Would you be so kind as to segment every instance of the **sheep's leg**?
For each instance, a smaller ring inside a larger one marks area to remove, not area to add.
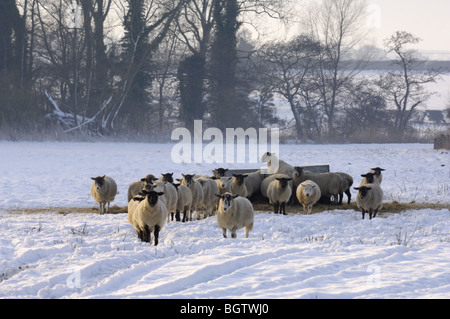
[[[350,204],[351,200],[351,194],[350,189],[347,189],[345,192],[346,196],[347,194],[348,200],[348,206]]]
[[[279,213],[279,204],[277,203],[275,203],[273,204],[274,208],[274,213],[277,214]]]
[[[370,209],[369,212],[369,219],[371,220],[373,217],[373,209]]]
[[[110,201],[108,201],[108,205],[107,214],[111,213],[110,212]]]
[[[362,210],[362,219],[364,220],[365,215],[365,211],[363,208]]]
[[[281,205],[281,207],[280,214],[282,209],[282,214],[285,215],[286,215],[286,209],[285,211],[286,203],[287,202],[283,202]]]
[[[187,209],[185,208],[183,212],[183,217],[182,221],[183,223],[186,222],[187,213]]]
[[[378,212],[378,209],[375,209],[374,214],[373,218],[374,217],[375,218]]]
[[[340,192],[339,195],[339,203],[338,204],[339,206],[342,205],[343,197],[343,192]]]
[[[171,221],[175,220],[174,219],[174,217],[175,213],[173,212],[171,212]]]
[[[162,228],[158,225],[155,225],[154,232],[154,238],[155,246],[157,246],[159,242],[159,233],[161,229]]]
[[[227,232],[226,228],[222,228],[223,232],[223,237],[226,238],[227,238],[227,233],[225,232]]]
[[[177,210],[176,209],[175,218],[177,222],[181,221],[180,212],[181,211]]]
[[[237,238],[236,230],[238,229],[234,228],[231,230],[231,237],[233,238]]]

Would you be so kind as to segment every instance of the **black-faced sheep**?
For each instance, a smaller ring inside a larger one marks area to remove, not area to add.
[[[139,231],[138,235],[141,240],[145,242],[151,242],[151,234],[154,233],[154,245],[157,246],[159,241],[159,234],[166,221],[168,213],[167,209],[164,203],[158,198],[164,194],[163,192],[150,191],[142,190],[146,198],[140,199],[135,199],[140,202],[132,208],[131,213],[134,219],[134,223],[133,227],[137,227]]]
[[[203,203],[203,190],[201,184],[193,177],[196,175],[190,174],[182,174],[183,178],[181,181],[181,184],[186,186],[191,190],[192,196],[192,202],[190,216],[189,215],[190,222],[192,219],[192,211],[195,210],[198,218],[199,212],[199,211],[202,207]]]
[[[290,177],[286,178],[285,176],[281,178],[275,178],[269,185],[267,191],[267,195],[269,199],[270,204],[272,204],[274,208],[274,213],[276,214],[280,213],[281,214],[286,215],[285,207],[287,203],[291,197],[292,193],[292,188],[288,183],[293,179]]]
[[[173,185],[175,186],[177,190],[178,198],[176,212],[176,221],[180,221],[184,222],[190,219],[190,216],[187,215],[191,213],[192,199],[192,195],[191,191],[187,186],[183,185],[180,183],[174,183]],[[180,213],[183,212],[183,218],[181,221],[181,218]]]
[[[152,184],[157,179],[153,174],[149,174],[145,176],[145,177],[138,181],[134,182],[129,186],[128,191],[128,202],[135,196],[139,194],[144,187],[144,186],[148,184]]]
[[[356,200],[358,208],[362,210],[362,220],[365,216],[365,212],[369,214],[370,219],[377,216],[378,210],[382,208],[383,196],[383,192],[380,186],[375,183],[371,184],[366,184],[362,186],[353,188],[356,190],[358,190],[358,192]]]
[[[105,207],[106,203],[108,204],[107,213],[109,213],[110,206],[110,202],[114,200],[117,193],[117,185],[115,181],[111,177],[103,175],[104,176],[92,177],[90,178],[94,181],[91,186],[91,193],[96,202],[99,203],[100,209],[100,214],[105,214]]]
[[[233,174],[232,173],[233,177],[231,185],[231,193],[235,195],[238,195],[242,197],[249,197],[247,196],[248,194],[247,189],[244,181],[247,177],[247,175],[241,174]]]

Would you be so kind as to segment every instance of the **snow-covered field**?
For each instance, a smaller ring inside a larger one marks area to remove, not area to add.
[[[168,172],[209,174],[211,169],[221,166],[242,168],[243,164],[174,164],[170,155],[173,144],[55,143],[0,142],[0,298],[450,298],[450,212],[448,208],[440,210],[425,209],[394,214],[387,212],[373,220],[361,220],[360,212],[342,208],[308,216],[300,215],[280,216],[264,212],[256,212],[255,227],[247,240],[239,230],[237,239],[224,239],[214,218],[186,223],[170,223],[164,227],[157,247],[142,243],[137,238],[125,214],[105,215],[86,213],[58,214],[62,207],[97,207],[90,194],[91,176],[110,175],[117,181],[119,190],[114,204],[125,207],[128,184],[150,173],[158,174]],[[432,145],[416,144],[375,145],[280,145],[280,158],[296,165],[330,164],[331,170],[347,172],[359,183],[360,175],[376,165],[386,169],[382,185],[386,202],[396,201],[450,205],[450,153],[443,151],[433,151]],[[33,214],[20,210],[27,208],[49,208],[50,212]]]

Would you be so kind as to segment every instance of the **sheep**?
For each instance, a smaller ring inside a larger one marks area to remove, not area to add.
[[[257,170],[256,172],[245,174],[248,176],[244,180],[245,185],[247,190],[247,198],[249,198],[259,193],[261,188],[261,184],[264,179],[266,175],[261,173],[261,170]]]
[[[220,194],[224,194],[227,192],[231,192],[231,189],[232,177],[222,177],[220,178],[215,180],[218,187],[219,191]]]
[[[354,182],[352,177],[348,174],[342,172],[338,172],[335,174],[339,174],[341,178],[341,181],[339,191],[339,205],[342,205],[343,195],[344,192],[347,196],[348,200],[348,204],[350,204],[351,200],[351,193],[350,189]]]
[[[173,175],[173,173],[167,173],[163,174],[162,172],[162,178],[161,176],[158,180],[167,182],[172,183],[174,182]]]
[[[294,185],[298,185],[303,182],[307,180],[311,180],[315,182],[319,186],[321,193],[322,198],[327,198],[329,202],[330,196],[333,196],[337,204],[338,195],[340,191],[342,179],[340,175],[336,173],[313,173],[305,170],[301,167],[295,167],[293,176],[294,180]]]
[[[284,174],[273,174],[263,179],[263,180],[260,187],[260,191],[263,197],[268,198],[267,191],[270,183],[278,178],[287,178],[291,177],[291,176]],[[289,185],[291,186],[291,189],[293,189],[293,181],[289,181]]]
[[[379,185],[381,185],[383,177],[382,172],[383,171],[385,171],[385,169],[378,167],[371,169],[370,173],[374,173],[375,175],[374,180],[375,178],[375,182]]]
[[[227,229],[230,230],[232,239],[237,237],[236,230],[241,228],[245,228],[245,237],[248,238],[249,232],[253,229],[254,219],[254,211],[251,202],[246,198],[240,197],[237,195],[233,195],[229,192],[224,194],[216,194],[216,196],[220,198],[217,215],[218,226],[223,229],[223,237],[227,239]]]
[[[144,242],[151,243],[151,233],[154,233],[154,245],[157,246],[159,241],[159,233],[164,225],[168,215],[168,211],[164,203],[158,198],[165,193],[161,192],[151,191],[149,192],[144,189],[143,191],[145,198],[132,208],[132,212],[135,224],[139,230],[139,238]]]
[[[186,221],[187,214],[188,210],[190,214],[192,203],[192,193],[190,189],[186,186],[181,184],[182,183],[174,183],[173,186],[175,186],[177,190],[178,198],[176,210],[176,221],[181,221],[180,213],[183,212],[183,217],[182,222]]]
[[[321,198],[321,194],[320,187],[314,182],[310,180],[307,180],[298,185],[296,192],[296,196],[298,200],[303,207],[303,212],[306,214],[312,214],[312,206],[318,202]]]
[[[117,193],[117,185],[113,178],[109,177],[110,176],[102,175],[104,176],[92,177],[90,178],[94,181],[91,186],[91,193],[96,202],[100,204],[100,214],[105,214],[105,208],[106,202],[108,205],[107,213],[109,213],[110,206],[110,202],[114,200]]]
[[[143,178],[139,181],[134,182],[129,186],[128,191],[128,203],[135,196],[139,194],[139,192],[143,189],[146,184],[152,184],[153,181],[158,179],[152,174],[148,174]]]
[[[369,172],[365,174],[362,174],[361,177],[364,177],[363,178],[359,186],[363,186],[369,184],[376,183],[378,184],[377,180],[375,178],[375,173],[373,172]]]
[[[128,204],[128,221],[133,227],[137,233],[137,234],[140,239],[140,230],[137,224],[134,219],[135,211],[136,213],[136,208],[140,201],[141,201],[146,198],[142,195],[137,195],[130,200]]]
[[[231,193],[235,195],[238,195],[242,197],[247,197],[248,194],[246,186],[244,181],[247,176],[248,175],[240,174],[232,174],[233,177],[231,185]]]
[[[173,222],[174,216],[175,212],[176,213],[178,198],[178,194],[176,188],[171,183],[164,181],[158,181],[160,180],[153,182],[154,190],[158,191],[162,191],[164,194],[164,200],[166,207],[168,211],[171,215],[171,219]],[[168,220],[167,220],[169,223],[169,216],[168,214]],[[160,200],[162,199],[161,197]]]
[[[195,175],[187,174],[182,174],[183,178],[181,182],[181,184],[185,185],[186,186],[191,190],[192,196],[192,203],[190,213],[189,220],[192,221],[192,211],[195,210],[198,217],[198,212],[203,202],[203,190],[201,184],[197,181],[194,178]]]
[[[226,171],[227,173],[228,169],[222,168],[217,168],[212,171],[214,176],[217,178],[225,177],[226,175]]]
[[[274,208],[274,213],[276,214],[280,213],[281,214],[286,215],[285,207],[287,203],[291,197],[292,193],[292,187],[287,183],[293,179],[291,177],[285,178],[287,177],[278,178],[278,177],[269,184],[267,191],[267,195],[269,199],[270,204],[272,204]]]
[[[275,153],[267,152],[263,154],[261,158],[261,162],[267,162],[268,167],[267,169],[267,173],[270,174],[285,174],[289,176],[292,176],[294,169],[291,165],[282,160],[277,157]]]
[[[369,218],[376,217],[378,210],[382,208],[383,196],[383,192],[380,186],[376,183],[370,183],[365,185],[353,188],[356,190],[358,190],[358,192],[356,200],[358,208],[362,210],[362,220],[365,216],[365,212],[369,214]]]
[[[200,183],[202,187],[203,191],[203,208],[205,213],[204,216],[207,217],[212,216],[216,207],[218,202],[218,198],[214,195],[220,192],[219,191],[216,181],[210,178],[206,177],[202,177],[198,179],[197,179]]]

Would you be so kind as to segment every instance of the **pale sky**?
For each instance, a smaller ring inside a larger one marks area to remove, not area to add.
[[[378,27],[376,32],[381,45],[383,39],[390,36],[396,31],[400,30],[407,31],[424,40],[416,47],[421,50],[431,50],[435,51],[439,50],[450,51],[450,0],[369,0],[369,12],[374,19]]]
[[[450,0],[367,0],[368,6],[368,19],[367,24],[372,26],[372,31],[369,36],[374,36],[376,46],[383,48],[383,40],[389,37],[397,31],[407,31],[424,40],[413,48],[420,50],[435,51],[447,51],[447,59],[450,59]],[[292,25],[287,32],[282,25],[272,21],[268,27],[273,30],[270,25],[274,25],[276,31],[270,31],[270,37],[278,39],[298,34],[299,31],[298,26]],[[311,2],[319,2],[322,0],[297,0],[299,7],[299,12]]]

